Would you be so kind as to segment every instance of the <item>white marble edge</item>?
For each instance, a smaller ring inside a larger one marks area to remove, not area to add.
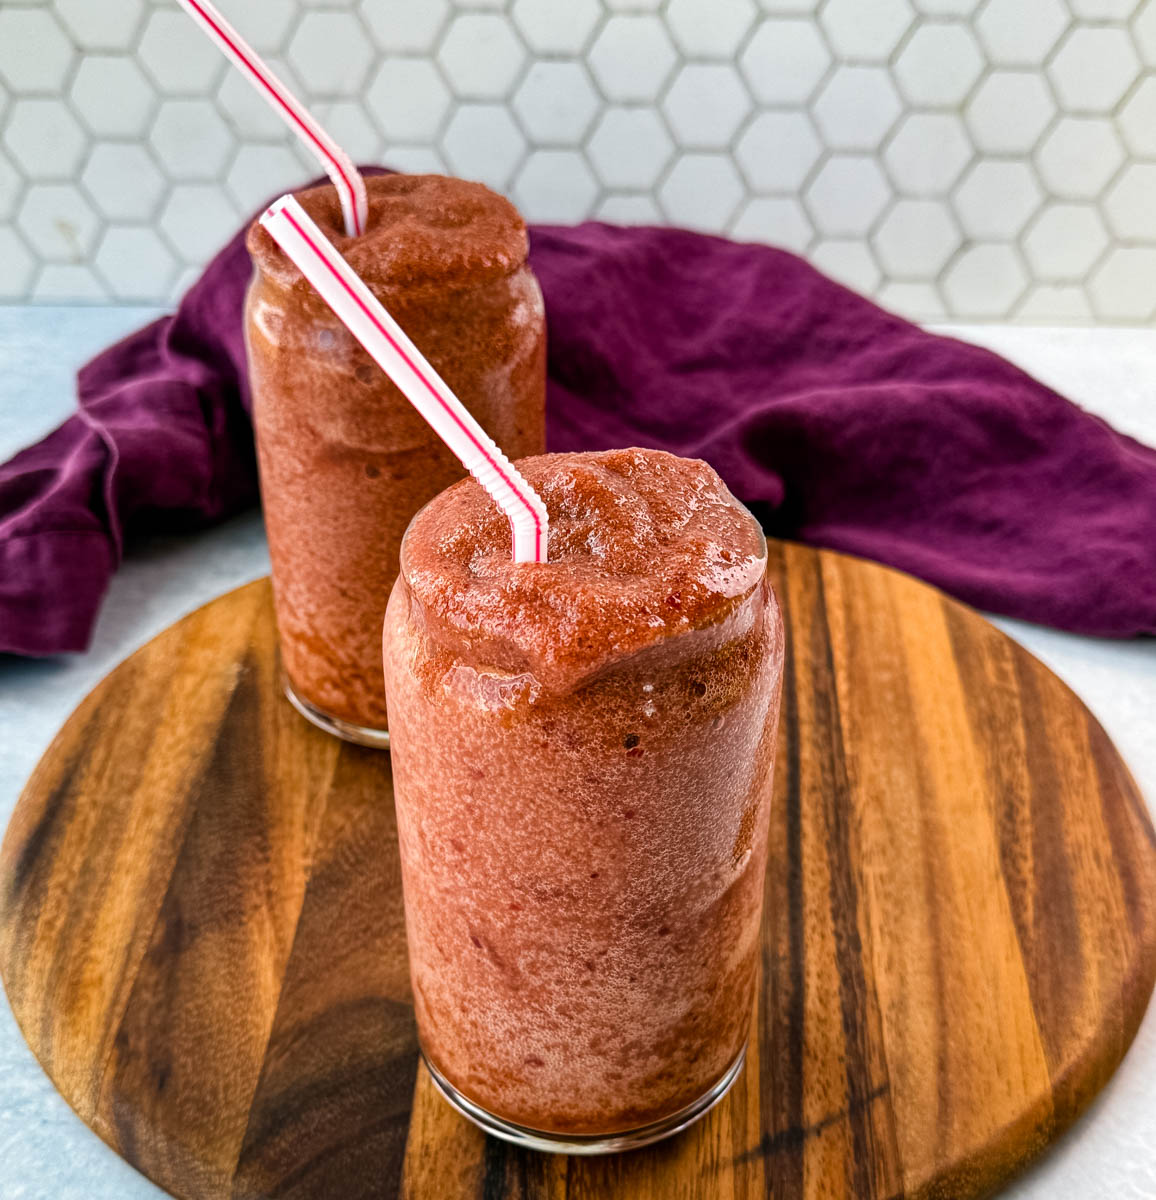
[[[83,656],[36,661],[0,657],[0,826],[5,826],[23,783],[68,713],[115,664],[177,618],[212,598],[268,571],[267,553],[260,516],[254,511],[193,537],[157,538],[131,555],[112,582],[91,649]],[[163,1194],[100,1142],[69,1109],[36,1063],[4,1002],[0,1017],[0,1200],[133,1200]],[[1156,1009],[1152,1006],[1121,1069],[1070,1134],[1002,1194],[1021,1200],[1087,1200],[1094,1197],[1156,1197],[1156,1039]],[[1156,330],[949,325],[936,330],[989,346],[1136,438],[1156,445]],[[154,307],[0,307],[0,461],[54,427],[74,408],[72,372],[86,357],[159,313]],[[1078,637],[1007,618],[994,618],[997,624],[1029,649],[1081,695],[1120,748],[1150,805],[1156,804],[1156,639],[1113,641]]]

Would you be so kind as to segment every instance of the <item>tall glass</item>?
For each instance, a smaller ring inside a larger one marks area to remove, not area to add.
[[[401,539],[410,518],[425,502],[464,474],[457,460],[310,287],[264,229],[254,223],[247,237],[255,271],[246,299],[245,330],[262,493],[287,694],[301,712],[325,729],[367,744],[388,743],[380,647],[382,605],[396,577]],[[544,450],[545,328],[541,292],[526,262],[527,236],[523,219],[508,202],[479,184],[435,176],[394,176],[368,178],[369,220],[363,236],[346,237],[335,190],[328,186],[301,192],[298,199],[492,437],[513,457]]]
[[[384,653],[411,973],[420,1040],[432,1077],[450,1102],[492,1134],[542,1149],[594,1153],[643,1145],[684,1127],[714,1104],[738,1074],[746,1051],[757,979],[770,798],[784,649],[781,615],[765,574],[765,543],[758,525],[707,465],[650,450],[536,457],[519,463],[551,513],[549,563],[512,565],[504,521],[472,480],[444,492],[416,517],[403,542],[402,571],[387,607]]]

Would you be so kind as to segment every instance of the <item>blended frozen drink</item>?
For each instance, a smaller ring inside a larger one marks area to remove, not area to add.
[[[247,237],[256,272],[247,296],[245,326],[261,482],[284,670],[291,697],[310,718],[336,733],[376,745],[385,740],[386,720],[380,645],[383,604],[397,574],[400,540],[414,512],[464,473],[459,462],[258,223]],[[337,193],[329,185],[301,192],[299,202],[487,431],[512,457],[544,450],[545,330],[542,294],[528,266],[526,225],[512,205],[480,184],[436,176],[393,175],[366,179],[370,210],[365,234],[345,236]]]
[[[740,1070],[750,1028],[757,978],[771,788],[784,651],[782,619],[766,574],[762,529],[708,465],[654,450],[532,456],[517,463],[550,512],[549,562],[513,563],[507,520],[472,479],[445,490],[417,515],[406,534],[385,624],[384,655],[411,971],[420,1040],[432,1074],[448,1098],[490,1131],[547,1148],[615,1149],[665,1136],[706,1110]]]

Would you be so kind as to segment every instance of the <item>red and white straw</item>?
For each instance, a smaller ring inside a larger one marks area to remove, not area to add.
[[[542,500],[436,372],[388,312],[291,194],[274,202],[259,220],[307,280],[509,518],[515,562],[547,562],[548,516]]]
[[[209,0],[179,0],[182,5],[235,65],[246,75],[257,90],[316,157],[335,185],[341,202],[346,233],[355,237],[365,230],[368,212],[365,183],[350,158],[325,131],[219,12]]]

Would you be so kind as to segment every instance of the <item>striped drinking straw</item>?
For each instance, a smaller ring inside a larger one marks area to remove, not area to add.
[[[292,195],[286,195],[272,203],[259,221],[323,299],[508,517],[511,526],[514,562],[547,562],[548,516],[542,500],[436,372],[372,292],[329,241]]]
[[[365,183],[349,156],[341,149],[208,0],[179,0],[182,5],[301,140],[316,157],[332,180],[340,198],[347,236],[356,236],[365,231],[368,213]]]

